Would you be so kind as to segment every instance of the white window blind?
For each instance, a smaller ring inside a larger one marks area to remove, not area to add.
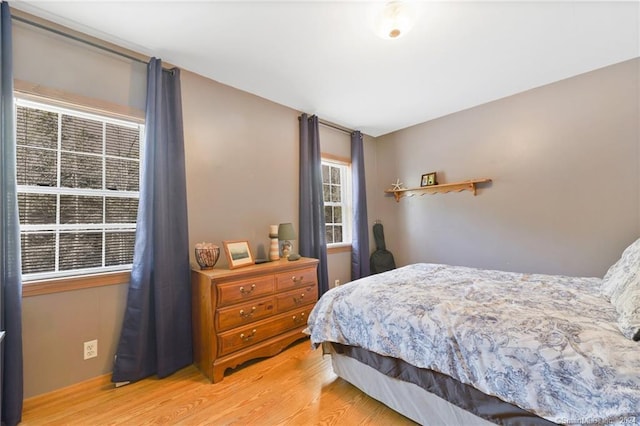
[[[351,243],[351,190],[350,165],[325,159],[322,159],[323,198],[324,204],[324,211],[327,245],[346,243]]]
[[[16,98],[18,203],[20,221],[23,280],[28,280],[130,269],[132,261],[139,192],[141,143],[144,128],[140,124],[24,100]]]

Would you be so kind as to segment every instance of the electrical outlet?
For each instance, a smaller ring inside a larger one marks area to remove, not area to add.
[[[84,360],[90,359],[98,356],[98,342],[97,340],[94,340],[90,341],[84,342]]]
[[[340,285],[341,284],[339,279],[336,279],[334,282],[334,286],[336,287]]]

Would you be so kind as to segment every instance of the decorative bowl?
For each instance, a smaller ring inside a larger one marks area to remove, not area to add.
[[[213,269],[219,258],[220,254],[220,249],[218,246],[208,243],[196,244],[195,253],[196,260],[202,270]]]

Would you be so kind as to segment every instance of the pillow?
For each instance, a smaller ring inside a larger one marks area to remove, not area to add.
[[[609,268],[602,281],[601,292],[604,297],[614,303],[614,299],[618,299],[625,289],[628,284],[638,280],[638,274],[640,270],[640,238],[624,250],[620,259]]]
[[[638,239],[625,250],[619,260],[609,268],[603,279],[601,290],[602,295],[608,298],[618,313],[618,327],[624,336],[635,341],[640,341],[640,239]]]
[[[614,305],[618,313],[618,326],[624,336],[635,341],[640,341],[640,280],[637,280],[627,285],[624,290],[616,297]]]

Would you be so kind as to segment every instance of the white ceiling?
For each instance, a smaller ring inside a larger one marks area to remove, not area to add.
[[[176,65],[223,83],[304,112],[317,114],[322,119],[375,136],[380,135],[595,69],[640,56],[640,5],[639,1],[563,1],[503,1],[493,2],[426,1],[415,4],[418,14],[414,28],[404,37],[394,40],[383,40],[374,35],[370,23],[372,13],[379,4],[363,1],[81,1],[45,1],[15,0],[11,6]]]

